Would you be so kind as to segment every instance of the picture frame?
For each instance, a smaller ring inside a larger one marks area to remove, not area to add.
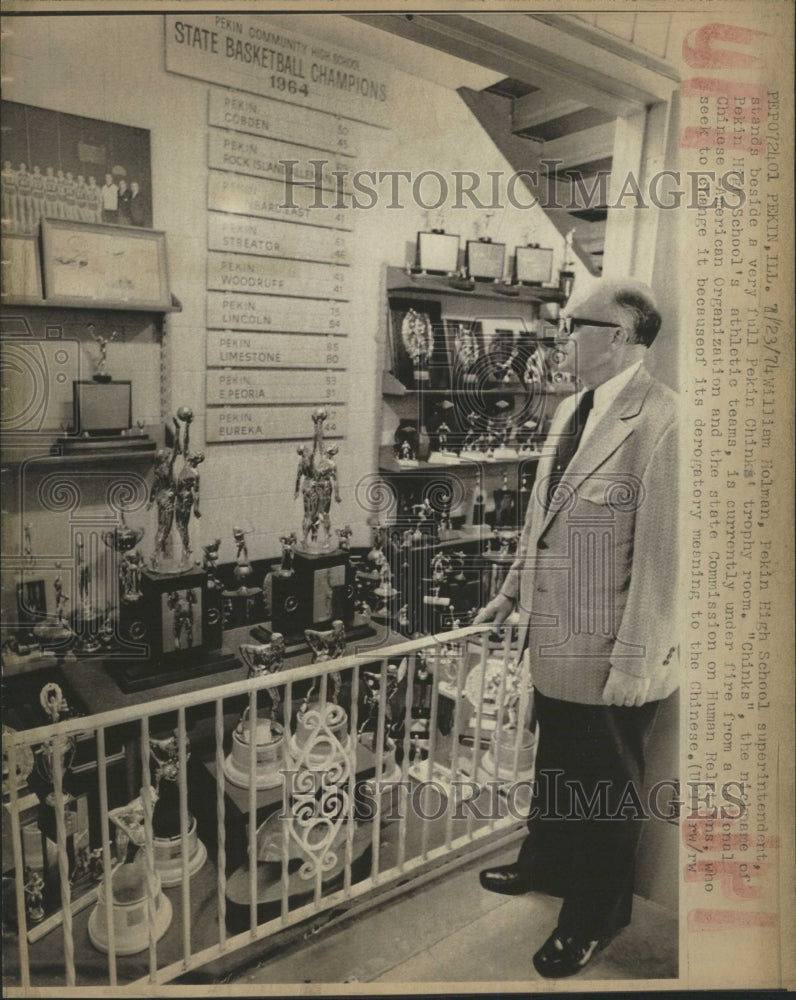
[[[488,242],[484,240],[468,240],[466,244],[466,263],[468,276],[477,281],[502,281],[504,276],[505,253],[506,245],[502,243]]]
[[[73,416],[75,435],[103,436],[114,435],[132,429],[132,380],[115,380],[108,382],[78,380],[73,382]]]
[[[515,259],[514,278],[516,283],[523,285],[538,286],[546,284],[552,280],[553,262],[553,249],[536,246],[516,246],[515,251]]]
[[[167,265],[165,232],[132,227],[44,218],[41,222],[45,302],[49,305],[135,310],[169,311],[171,305]]]
[[[417,264],[420,270],[429,274],[442,275],[454,274],[458,271],[459,249],[460,239],[459,235],[432,231],[418,231],[417,236]]]
[[[9,234],[3,233],[3,260],[1,284],[2,300],[3,304],[29,304],[42,305],[44,299],[39,248],[39,242],[36,236]]]

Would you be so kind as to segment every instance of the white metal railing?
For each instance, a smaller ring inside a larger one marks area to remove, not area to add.
[[[330,908],[355,900],[399,879],[408,882],[448,856],[480,846],[520,824],[526,800],[511,801],[516,790],[530,787],[532,756],[531,689],[527,671],[518,668],[510,627],[497,645],[484,627],[472,627],[374,650],[20,732],[3,733],[9,786],[3,824],[10,826],[17,938],[5,947],[5,984],[10,993],[52,983],[60,936],[63,940],[63,968],[55,971],[62,985],[140,986],[145,983],[165,983]],[[23,831],[17,764],[32,751],[52,774],[51,804],[37,807],[53,816],[57,862],[48,873],[47,839],[42,835],[42,859],[56,913],[41,921],[36,878],[25,871]],[[63,788],[71,741],[90,732],[96,739],[96,800],[99,842],[92,855],[96,881],[77,893],[74,871],[87,857],[75,858],[74,799]],[[126,756],[133,755],[140,771],[140,802],[112,808],[121,791],[108,763],[108,734],[123,735]],[[157,834],[163,818],[178,820],[179,833],[172,841]],[[160,795],[150,771],[155,756]],[[189,716],[199,720],[189,736]]]

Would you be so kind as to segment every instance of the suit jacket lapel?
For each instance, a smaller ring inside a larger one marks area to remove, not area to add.
[[[634,419],[641,411],[643,403],[652,383],[652,378],[642,365],[600,419],[597,426],[591,431],[584,447],[579,450],[562,476],[561,483],[565,488],[568,484],[575,489],[608,459],[633,430]],[[540,537],[559,510],[554,504],[546,512],[540,533]]]

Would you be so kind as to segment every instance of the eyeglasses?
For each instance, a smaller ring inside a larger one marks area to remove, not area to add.
[[[618,328],[620,324],[602,321],[592,320],[576,317],[568,316],[559,318],[558,332],[559,338],[565,338],[570,336],[579,328],[585,326],[610,329],[613,328]]]

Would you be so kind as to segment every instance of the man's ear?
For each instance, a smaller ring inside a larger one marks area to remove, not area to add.
[[[634,335],[625,327],[620,325],[615,330],[612,336],[612,344],[615,346],[620,346],[632,343]]]

